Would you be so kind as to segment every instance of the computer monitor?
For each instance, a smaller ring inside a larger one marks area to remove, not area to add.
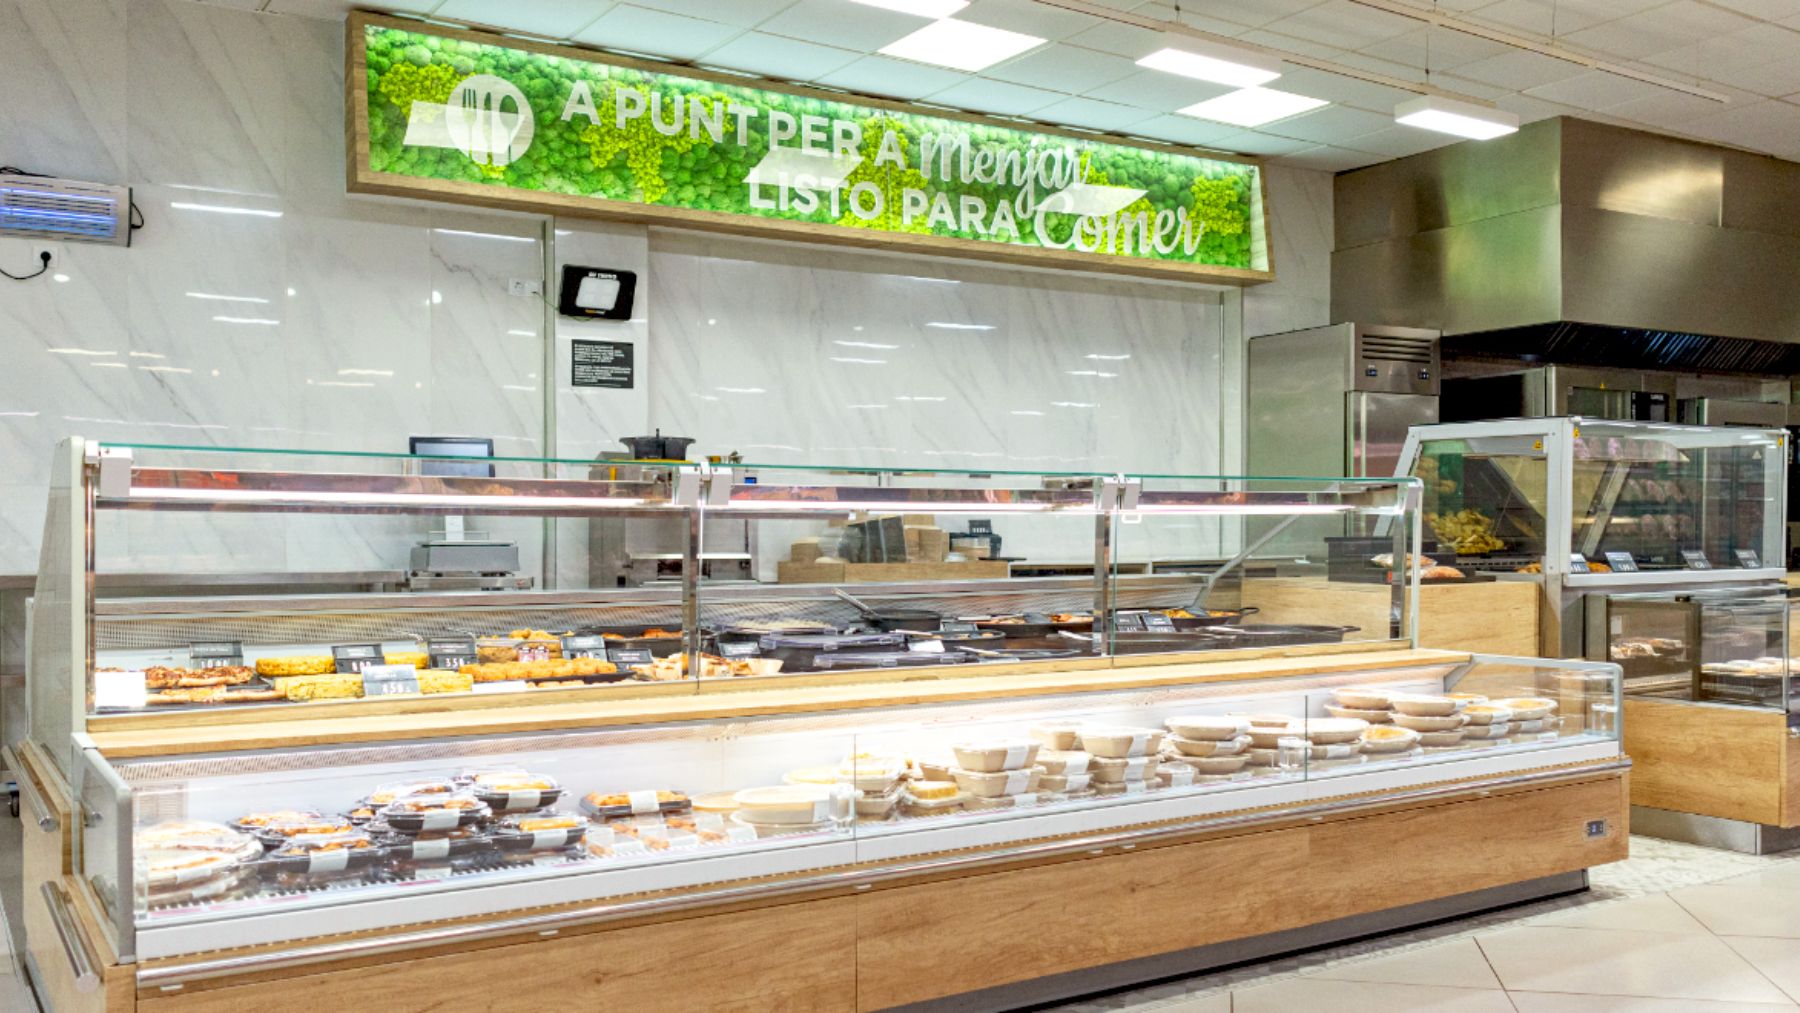
[[[409,437],[409,454],[433,457],[460,457],[476,459],[492,458],[494,454],[493,441],[488,438],[454,437],[415,437]],[[420,474],[425,476],[448,477],[495,477],[494,464],[477,461],[424,460],[419,462]]]

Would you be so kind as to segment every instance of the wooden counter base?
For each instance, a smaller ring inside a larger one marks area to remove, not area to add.
[[[1800,826],[1800,741],[1788,733],[1786,713],[1779,710],[1626,697],[1623,747],[1634,763],[1631,802],[1636,805],[1786,828]]]
[[[827,888],[750,907],[695,911],[634,923],[575,927],[547,938],[528,934],[452,949],[406,952],[127,992],[128,969],[108,968],[102,1008],[158,1013],[234,1013],[247,1009],[378,1009],[389,1012],[474,1013],[498,1008],[695,1010],[876,1010],[1272,933],[1582,870],[1626,856],[1626,777],[1621,768],[1583,769],[1529,784],[1480,786],[1430,799],[1306,818],[1272,813],[1263,821],[953,875],[877,882],[860,889]]]

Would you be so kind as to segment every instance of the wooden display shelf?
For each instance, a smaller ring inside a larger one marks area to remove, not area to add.
[[[526,695],[524,705],[384,713],[339,707],[315,716],[274,721],[264,719],[274,708],[234,721],[216,720],[231,715],[208,711],[206,723],[168,722],[160,715],[90,718],[88,732],[98,748],[110,759],[250,750],[292,749],[321,745],[607,727],[686,721],[721,721],[780,714],[1027,697],[1073,693],[1419,668],[1449,668],[1469,661],[1467,653],[1423,650],[1344,649],[1351,645],[1333,645],[1334,650],[1309,649],[1233,661],[1156,658],[1135,665],[1064,668],[1052,665],[1020,665],[1016,674],[994,674],[974,665],[959,679],[886,675],[886,681],[818,680],[736,692],[708,691],[706,686],[667,684],[675,691],[651,697],[584,696],[547,702]]]
[[[1537,581],[1499,580],[1460,584],[1427,584],[1420,587],[1419,646],[1465,650],[1470,652],[1522,656],[1539,656],[1542,587]],[[1311,623],[1356,626],[1367,636],[1386,629],[1392,604],[1392,592],[1389,585],[1331,581],[1321,577],[1250,578],[1245,581],[1240,598],[1260,610],[1253,621],[1263,623]]]
[[[829,886],[769,899],[570,926],[551,934],[523,931],[466,944],[362,955],[185,981],[178,988],[134,987],[133,968],[109,966],[100,992],[83,995],[76,1013],[233,1013],[246,1009],[380,1008],[391,1013],[473,1013],[497,1008],[878,1010],[1219,944],[1583,870],[1626,857],[1626,777],[1617,766],[1577,766],[1525,783],[1477,782],[1428,798],[1371,801],[1315,815],[1274,812],[1259,820],[1171,833],[1139,844],[1086,848],[943,873]],[[201,960],[279,954],[280,947],[206,954]],[[1203,875],[1207,902],[1199,908],[1179,905]],[[381,943],[382,932],[307,941]],[[180,970],[183,960],[146,961],[146,972]]]
[[[1627,697],[1624,706],[1624,748],[1635,764],[1631,801],[1636,805],[1786,828],[1800,827],[1800,740],[1789,734],[1786,713],[1780,710]]]

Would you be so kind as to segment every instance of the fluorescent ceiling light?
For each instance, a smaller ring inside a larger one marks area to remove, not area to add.
[[[1137,64],[1147,68],[1205,81],[1238,87],[1252,87],[1273,81],[1281,75],[1281,61],[1259,53],[1168,34],[1164,39],[1166,46],[1137,60]]]
[[[967,0],[850,0],[860,4],[930,18],[946,18],[968,6]]]
[[[1517,132],[1520,117],[1502,110],[1436,96],[1422,96],[1396,105],[1394,114],[1397,123],[1467,138],[1485,140]]]
[[[954,19],[946,19],[933,22],[879,50],[881,54],[917,62],[971,72],[976,72],[1041,45],[1048,41],[1039,37]]]
[[[1248,87],[1177,110],[1181,115],[1246,127],[1254,127],[1290,117],[1328,105],[1326,101],[1272,89]]]

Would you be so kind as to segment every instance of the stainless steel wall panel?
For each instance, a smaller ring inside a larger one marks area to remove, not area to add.
[[[1725,178],[1722,223],[1726,229],[1770,233],[1800,238],[1800,164],[1751,153],[1729,150],[1723,152]]]
[[[1604,209],[1628,214],[1671,219],[1718,227],[1721,223],[1725,177],[1725,149],[1583,120],[1563,119],[1561,201],[1567,206]]]

